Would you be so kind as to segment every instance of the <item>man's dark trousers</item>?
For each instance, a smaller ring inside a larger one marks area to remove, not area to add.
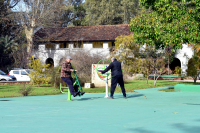
[[[64,82],[68,84],[69,89],[71,93],[71,95],[74,95],[76,91],[77,93],[78,91],[78,87],[76,84],[74,88],[73,87],[74,79],[71,77],[61,77]],[[74,90],[75,88],[75,92]]]
[[[109,96],[113,97],[115,89],[117,85],[118,82],[120,86],[124,97],[126,97],[126,92],[124,88],[124,84],[123,77],[122,75],[116,75],[118,76],[114,76],[112,77],[111,86],[111,95]]]

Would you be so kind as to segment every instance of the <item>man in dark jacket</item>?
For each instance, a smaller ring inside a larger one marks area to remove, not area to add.
[[[109,99],[113,99],[114,92],[117,84],[118,82],[120,86],[124,97],[122,98],[126,98],[126,92],[124,86],[123,76],[121,68],[121,63],[118,61],[117,60],[114,56],[113,58],[111,58],[112,63],[110,63],[110,65],[103,71],[99,73],[105,74],[103,73],[105,73],[111,69],[111,74],[112,78],[111,83],[111,92],[110,97],[107,98]]]
[[[78,87],[76,84],[74,88],[73,87],[74,82],[75,82],[73,78],[71,76],[71,72],[75,71],[74,70],[72,67],[70,61],[71,63],[72,58],[71,56],[67,56],[65,61],[62,63],[61,70],[61,77],[64,82],[68,84],[69,89],[71,93],[71,95],[75,96],[74,97],[78,95],[80,96],[80,92],[78,91]],[[82,92],[82,96],[84,93],[86,92]]]

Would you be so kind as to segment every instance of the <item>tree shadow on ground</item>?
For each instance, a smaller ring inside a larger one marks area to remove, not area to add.
[[[105,98],[103,97],[92,97],[90,98],[83,98],[77,99],[73,99],[73,101],[80,101],[91,100],[95,100],[101,98]],[[133,98],[137,97],[144,96],[144,94],[130,94],[132,95],[128,94],[127,97],[128,98]],[[124,96],[114,96],[114,99],[122,98]]]
[[[185,103],[183,104],[190,105],[200,105],[200,104],[190,103]]]
[[[89,100],[93,100],[98,99],[103,97],[92,97],[90,98],[85,98],[77,99],[73,99],[73,101],[82,101]]]
[[[144,94],[129,94],[128,93],[127,98],[133,98],[137,97],[144,96]],[[114,99],[118,99],[123,98],[123,95],[119,96],[115,96],[114,94]]]
[[[1,101],[12,101],[10,100],[0,100]]]
[[[127,98],[132,98],[137,97],[144,96],[144,94],[130,94],[132,95],[127,95]]]
[[[180,130],[181,130],[182,133],[199,133],[200,131],[200,126],[188,126],[185,124],[180,123],[176,124],[173,124],[172,126],[177,129]],[[156,132],[158,131],[153,131],[147,130],[142,127],[143,128],[129,128],[128,131],[136,133],[162,133],[162,131]],[[198,120],[195,121],[200,121],[200,119]],[[175,130],[174,132],[176,132]]]
[[[174,124],[173,127],[174,127],[181,130],[182,132],[183,133],[199,133],[200,131],[200,127],[198,126],[188,126],[184,124],[178,123],[179,124]]]
[[[130,128],[127,130],[133,133],[163,133],[161,132],[152,131],[144,129],[144,127],[140,127],[142,128]]]

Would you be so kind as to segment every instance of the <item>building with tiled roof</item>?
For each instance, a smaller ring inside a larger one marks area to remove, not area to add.
[[[62,58],[71,53],[78,50],[84,50],[84,49],[88,50],[92,53],[100,53],[108,57],[110,53],[110,50],[114,45],[115,38],[121,35],[131,35],[130,28],[127,24],[123,24],[121,25],[110,25],[88,26],[69,27],[47,28],[42,28],[37,31],[34,36],[34,44],[38,44],[38,50],[36,50],[33,54],[36,58],[40,58],[43,62],[48,63],[50,63],[49,62],[54,64],[54,66],[58,66]],[[179,50],[177,50],[174,60],[171,64],[171,69],[175,69],[176,66],[180,66],[184,74],[185,72],[186,74],[187,64],[188,60],[192,57],[193,53],[191,49],[187,44],[183,44],[183,48]]]
[[[34,54],[36,58],[40,58],[43,61],[47,63],[49,62],[53,62],[55,66],[59,65],[61,58],[65,56],[68,52],[72,52],[76,50],[86,49],[91,51],[93,53],[98,52],[102,53],[106,56],[110,55],[109,54],[109,49],[113,47],[114,45],[115,38],[121,35],[130,35],[131,33],[130,28],[127,24],[123,24],[121,25],[110,25],[88,26],[69,27],[47,28],[42,28],[37,31],[34,36],[34,44],[38,44],[38,50],[35,51]]]
[[[71,42],[75,42],[80,41],[84,42],[101,41],[114,41],[117,36],[124,35],[129,35],[131,34],[130,27],[126,24],[122,24],[124,25],[108,25],[90,26],[86,26],[68,27],[51,28],[43,29],[43,28],[39,30],[39,31],[35,33],[35,37],[36,37],[38,41],[53,41],[58,42],[56,41]]]

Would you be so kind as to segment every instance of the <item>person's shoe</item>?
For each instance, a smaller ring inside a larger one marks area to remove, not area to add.
[[[85,94],[85,92],[82,92],[82,94],[79,90],[78,95],[80,96]],[[80,95],[80,93],[81,93],[81,94]]]
[[[78,92],[76,92],[72,95],[75,97],[80,93]]]
[[[123,96],[124,99],[127,99],[127,97]]]
[[[109,97],[106,98],[108,99],[115,99],[111,96]]]
[[[81,95],[84,95],[85,93],[86,92],[82,92]]]
[[[79,91],[77,93],[79,94],[76,94],[80,96],[79,97],[81,96]]]

